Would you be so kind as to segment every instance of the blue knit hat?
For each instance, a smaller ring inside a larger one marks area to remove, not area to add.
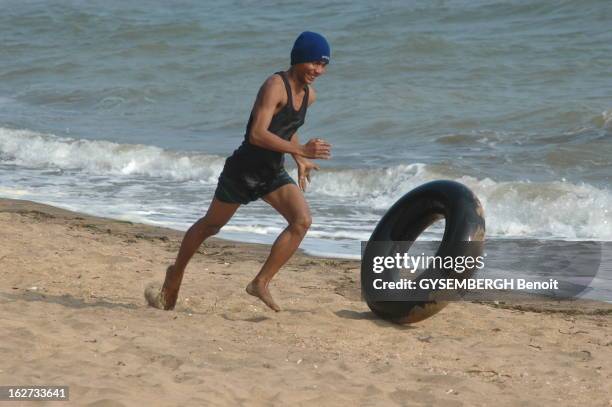
[[[321,35],[315,32],[305,31],[298,36],[291,52],[291,65],[307,62],[323,61],[329,63],[331,54],[329,45],[326,39]]]

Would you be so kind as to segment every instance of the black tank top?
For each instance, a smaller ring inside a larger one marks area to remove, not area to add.
[[[259,147],[250,143],[249,138],[254,114],[251,112],[243,142],[226,161],[224,172],[231,176],[246,176],[264,179],[276,176],[283,167],[284,163],[284,153],[274,151]],[[305,86],[305,92],[299,112],[294,109],[291,89],[285,72],[276,72],[283,79],[287,94],[287,104],[277,113],[272,118],[268,131],[285,140],[290,141],[291,137],[304,122],[308,105],[309,91],[308,86]]]

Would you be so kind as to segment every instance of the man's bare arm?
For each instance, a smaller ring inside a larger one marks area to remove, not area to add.
[[[313,139],[304,145],[297,143],[287,141],[267,130],[277,107],[287,103],[285,89],[282,80],[278,75],[274,75],[266,80],[259,92],[253,108],[253,119],[249,136],[249,141],[256,146],[283,153],[288,153],[311,158],[318,158],[325,159],[329,157],[330,153],[330,147],[328,143],[323,140],[317,139]]]
[[[296,163],[298,172],[298,185],[301,190],[305,192],[307,186],[311,181],[311,170],[319,170],[320,168],[317,164],[302,156],[295,154],[294,153],[293,157]],[[295,132],[291,139],[291,142],[299,144],[298,134]]]
[[[309,90],[308,107],[310,107],[316,100],[316,93],[315,89],[311,86],[309,84]],[[303,156],[298,154],[292,154],[292,156],[296,163],[303,163],[309,160]],[[299,137],[297,132],[294,134],[290,140],[293,144],[299,145]]]
[[[292,156],[296,163],[304,162],[307,159],[301,155],[297,154],[292,154]],[[299,142],[299,137],[297,133],[298,132],[294,133],[294,134],[291,139],[291,143],[292,143],[296,145],[300,145]]]

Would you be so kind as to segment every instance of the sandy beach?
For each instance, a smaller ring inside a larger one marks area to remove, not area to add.
[[[387,406],[612,406],[612,304],[592,302],[571,302],[504,305],[498,304],[455,303],[430,319],[411,326],[397,326],[375,318],[359,297],[359,262],[296,255],[273,282],[272,292],[284,311],[275,314],[243,291],[267,253],[267,247],[212,239],[202,247],[187,270],[176,311],[165,312],[145,306],[143,291],[148,282],[161,281],[166,267],[173,259],[183,234],[172,230],[93,217],[26,201],[0,200],[0,324],[0,385],[69,385],[70,402],[0,402],[0,405],[150,406]]]

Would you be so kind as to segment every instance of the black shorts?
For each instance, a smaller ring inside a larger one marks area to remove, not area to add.
[[[284,168],[274,176],[263,179],[251,177],[247,175],[237,176],[231,176],[225,173],[225,171],[221,173],[215,193],[215,197],[219,200],[226,203],[245,204],[254,201],[283,186],[288,184],[292,184],[296,185],[295,181],[291,178]]]

